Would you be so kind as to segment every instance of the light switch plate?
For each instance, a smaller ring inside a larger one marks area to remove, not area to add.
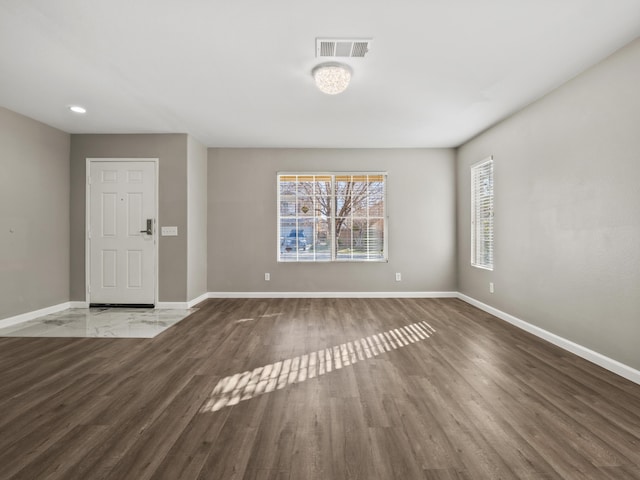
[[[161,236],[178,236],[178,227],[176,226],[162,226],[161,229]]]

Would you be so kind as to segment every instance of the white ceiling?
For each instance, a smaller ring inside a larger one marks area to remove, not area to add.
[[[546,93],[636,38],[640,33],[640,0],[324,0],[319,3],[297,0],[0,0],[0,105],[70,133],[190,133],[207,146],[250,147],[455,147]],[[348,59],[354,73],[350,88],[339,96],[327,96],[315,89],[310,71],[320,60],[315,58],[315,37],[373,37],[371,52],[364,59]],[[89,110],[85,116],[70,113],[66,106],[79,103]]]

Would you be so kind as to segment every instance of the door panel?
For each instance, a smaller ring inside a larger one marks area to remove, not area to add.
[[[102,200],[102,228],[101,235],[104,237],[115,237],[116,235],[117,224],[116,217],[117,193],[113,192],[103,192],[101,200]]]
[[[127,253],[127,288],[141,288],[143,284],[142,277],[142,259],[143,255],[141,250],[128,250]]]
[[[102,260],[101,264],[102,270],[102,280],[100,287],[104,289],[116,287],[117,269],[117,251],[113,250],[102,250],[101,255]]]
[[[151,161],[90,161],[89,206],[89,295],[90,303],[155,304],[156,263],[155,228],[147,235],[147,219],[151,219],[155,226],[156,202],[156,163]]]

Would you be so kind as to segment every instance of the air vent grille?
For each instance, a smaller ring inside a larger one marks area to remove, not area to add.
[[[351,56],[354,57],[364,57],[368,51],[369,49],[369,42],[354,42]]]
[[[338,39],[316,38],[316,57],[360,58],[364,58],[370,49],[371,39]]]
[[[322,57],[326,57],[333,56],[335,48],[335,42],[323,41],[324,42],[320,42],[320,56]]]

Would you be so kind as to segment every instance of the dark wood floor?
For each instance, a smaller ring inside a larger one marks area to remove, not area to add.
[[[0,338],[0,479],[223,479],[369,479],[640,479],[640,387],[546,343],[456,299],[228,299],[203,302],[199,311],[153,339]]]

